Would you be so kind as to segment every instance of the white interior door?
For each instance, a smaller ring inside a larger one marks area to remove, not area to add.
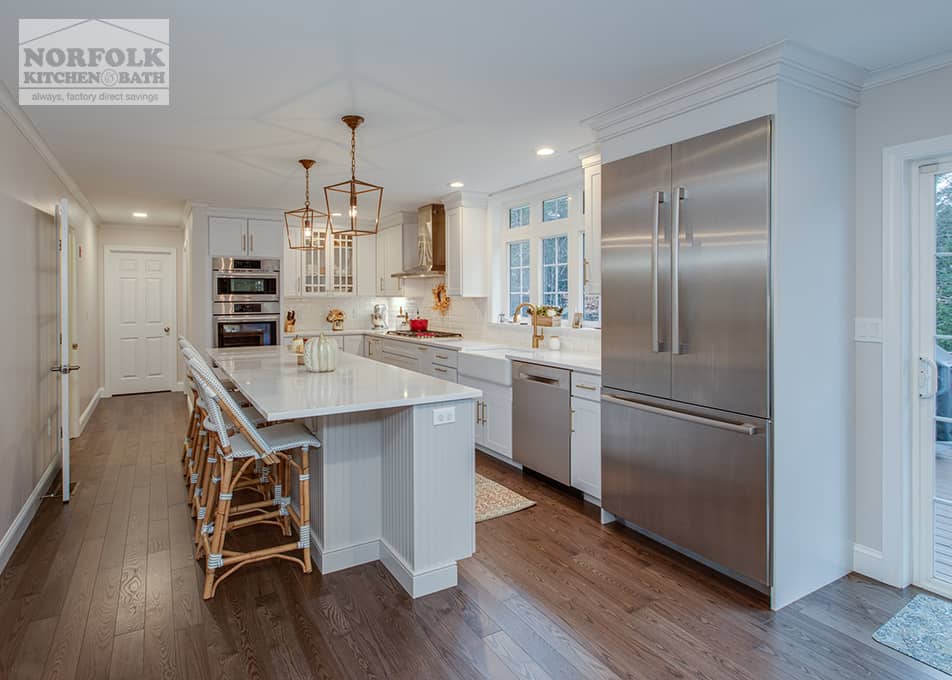
[[[58,258],[57,263],[58,303],[58,316],[57,321],[59,345],[58,350],[58,364],[50,369],[59,374],[59,442],[61,455],[62,499],[64,503],[70,501],[70,373],[79,369],[79,365],[70,365],[70,258],[68,212],[68,201],[62,198],[56,206],[56,224],[58,231]]]
[[[173,249],[143,249],[107,247],[105,262],[106,357],[107,385],[111,395],[171,390],[175,383],[174,345],[176,309],[175,304],[175,258]]]
[[[917,275],[913,333],[918,352],[917,378],[918,406],[915,450],[918,454],[914,474],[916,521],[916,539],[915,572],[917,585],[952,597],[952,162],[923,165],[917,174],[913,209],[916,246],[913,272]]]

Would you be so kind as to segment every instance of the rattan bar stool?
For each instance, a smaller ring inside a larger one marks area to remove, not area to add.
[[[189,364],[197,383],[203,389],[209,424],[210,451],[215,452],[215,462],[211,465],[210,490],[205,501],[205,513],[208,518],[214,516],[214,522],[203,530],[197,556],[206,555],[206,570],[203,598],[212,599],[219,584],[243,565],[269,559],[285,559],[299,564],[305,573],[311,573],[309,514],[310,510],[309,451],[321,447],[320,441],[301,423],[288,422],[256,429],[244,416],[231,395],[221,384],[205,363],[191,359]],[[267,548],[244,552],[227,549],[225,545],[228,534],[236,529],[262,523],[279,525],[285,537],[298,530],[297,542],[282,542]],[[277,468],[273,489],[273,498],[239,504],[233,502],[236,485],[246,472],[253,469],[258,462]],[[292,469],[297,472],[299,511],[291,503],[291,497],[283,494],[289,489]],[[225,419],[226,414],[238,434],[231,435]]]
[[[189,457],[189,467],[187,471],[188,497],[192,507],[192,516],[198,519],[197,525],[201,525],[205,515],[202,511],[203,497],[207,498],[210,475],[210,464],[216,460],[210,434],[214,426],[209,420],[206,406],[188,361],[196,361],[207,367],[202,357],[190,346],[182,350],[186,360],[186,377],[196,393],[195,402],[195,410],[198,415],[198,423],[190,449],[196,453]],[[237,485],[241,488],[253,488],[265,498],[269,498],[270,471],[268,467],[259,465],[252,479],[243,480]],[[266,424],[265,418],[251,406],[239,407],[245,417],[255,428]],[[195,540],[197,544],[200,537],[200,527],[196,526]]]

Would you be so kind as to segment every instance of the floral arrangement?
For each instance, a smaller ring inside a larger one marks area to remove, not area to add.
[[[332,308],[328,313],[326,317],[326,321],[332,323],[332,330],[337,331],[343,330],[343,326],[346,316],[343,310],[336,308]]]
[[[434,302],[433,309],[441,314],[445,316],[450,306],[451,299],[447,293],[446,287],[444,283],[438,283],[432,290]]]
[[[561,326],[563,307],[545,305],[541,305],[536,308],[536,321],[537,325],[550,327]]]

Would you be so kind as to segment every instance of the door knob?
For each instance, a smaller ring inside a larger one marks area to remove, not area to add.
[[[169,326],[165,326],[164,329],[164,331],[167,335],[170,331],[170,327]]]

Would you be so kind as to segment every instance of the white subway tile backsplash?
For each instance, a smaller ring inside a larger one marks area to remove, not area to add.
[[[297,311],[297,328],[303,330],[330,329],[331,324],[324,320],[330,308],[341,308],[346,314],[345,329],[370,329],[370,319],[374,304],[383,303],[388,305],[390,329],[398,328],[399,322],[396,317],[401,306],[408,311],[412,319],[419,309],[420,316],[428,319],[432,329],[458,331],[468,338],[481,338],[507,345],[529,347],[531,343],[531,328],[527,326],[492,323],[488,316],[488,299],[452,297],[450,308],[445,316],[434,310],[430,290],[435,283],[425,281],[408,281],[407,290],[410,297],[398,298],[356,297],[351,296],[287,300],[285,308]],[[566,326],[543,329],[546,337],[559,336],[563,350],[577,352],[600,352],[601,332],[595,329],[576,329]]]

